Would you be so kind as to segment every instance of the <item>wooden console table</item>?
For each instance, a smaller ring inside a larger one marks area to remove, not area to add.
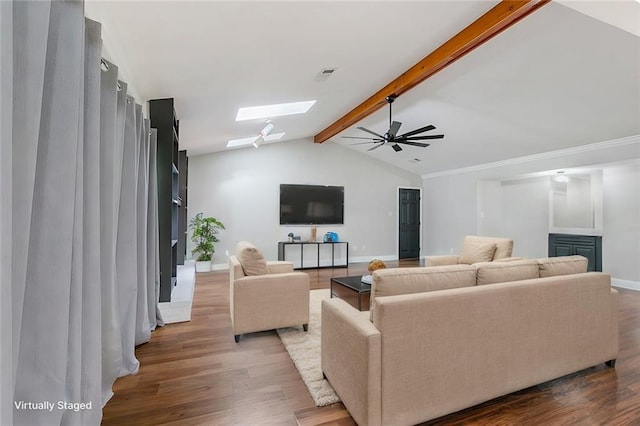
[[[341,241],[339,242],[278,242],[278,260],[282,261],[287,260],[286,252],[288,247],[293,246],[300,246],[300,267],[294,269],[308,269],[348,267],[349,257],[349,249],[348,242]],[[305,266],[304,255],[305,247],[309,246],[316,246],[316,251],[317,255],[315,264],[312,266]],[[321,265],[320,258],[321,247],[326,247],[331,246],[331,264]],[[346,259],[344,264],[340,263],[336,263],[336,245],[344,245],[346,249]]]

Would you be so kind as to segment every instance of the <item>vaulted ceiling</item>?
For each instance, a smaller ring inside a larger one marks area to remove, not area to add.
[[[498,1],[277,2],[91,1],[86,3],[86,15],[103,23],[106,55],[120,65],[122,77],[131,82],[141,100],[174,96],[181,125],[180,145],[192,155],[226,150],[227,140],[253,136],[264,126],[264,119],[235,122],[238,107],[317,99],[309,113],[272,119],[278,132],[285,132],[284,139],[313,144],[313,136],[344,115],[493,7]],[[427,148],[409,147],[397,153],[387,146],[368,153],[369,145],[356,145],[340,136],[362,136],[359,125],[384,134],[388,127],[388,110],[384,107],[324,143],[337,143],[419,174],[430,173],[640,134],[640,2],[627,0],[603,3],[595,13],[593,2],[550,3],[398,98],[394,104],[394,119],[403,123],[400,134],[431,123],[446,137]],[[320,83],[314,79],[322,69],[336,68],[332,76]]]

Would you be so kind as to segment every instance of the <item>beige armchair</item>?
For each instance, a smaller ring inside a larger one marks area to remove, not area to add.
[[[292,263],[288,262],[274,261],[266,262],[256,247],[246,242],[240,242],[235,256],[229,256],[230,288],[230,311],[233,333],[237,343],[242,334],[279,328],[302,325],[306,332],[309,320],[309,277],[306,273],[294,272]]]
[[[481,262],[515,259],[511,257],[513,249],[513,239],[492,237],[476,236],[466,236],[464,240],[461,254],[457,255],[451,255],[429,256],[425,257],[425,266],[439,266],[457,264],[471,264]]]

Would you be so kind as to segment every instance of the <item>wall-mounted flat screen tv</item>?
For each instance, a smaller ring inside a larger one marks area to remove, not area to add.
[[[304,185],[294,184],[280,184],[280,225],[307,225],[340,224],[344,224],[344,187],[338,186]]]

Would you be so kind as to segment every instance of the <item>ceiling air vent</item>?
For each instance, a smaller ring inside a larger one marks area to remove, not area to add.
[[[326,81],[336,70],[336,68],[325,68],[320,71],[314,78],[315,81],[320,82]]]

